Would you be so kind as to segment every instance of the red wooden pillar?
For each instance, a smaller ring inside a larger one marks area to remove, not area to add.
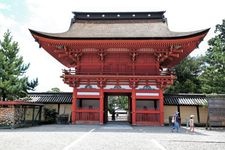
[[[73,90],[73,94],[72,103],[72,107],[71,105],[72,109],[71,107],[72,113],[72,124],[75,124],[76,122],[76,108],[77,94],[77,87],[74,87]]]
[[[160,89],[159,92],[160,101],[159,99],[160,111],[160,125],[163,126],[164,126],[164,100],[163,93],[163,89]]]
[[[99,114],[100,112],[100,121],[99,119],[100,124],[103,124],[104,120],[104,94],[102,86],[100,89],[100,108],[99,106],[100,110]]]
[[[132,125],[136,125],[136,91],[134,86],[132,89]]]

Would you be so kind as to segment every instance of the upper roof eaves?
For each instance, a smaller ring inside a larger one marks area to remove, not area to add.
[[[80,40],[99,39],[103,40],[104,39],[128,39],[126,40],[133,39],[140,40],[147,39],[152,39],[156,40],[167,39],[179,39],[197,36],[207,33],[209,29],[205,29],[196,31],[186,32],[176,32],[170,31],[168,27],[166,18],[164,16],[165,11],[159,11],[155,12],[73,12],[74,16],[71,21],[70,27],[67,32],[59,33],[48,33],[44,32],[36,31],[29,29],[32,35],[36,35],[50,39],[65,40]]]

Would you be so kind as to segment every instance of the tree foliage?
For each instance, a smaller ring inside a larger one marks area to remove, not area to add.
[[[50,88],[52,89],[46,92],[49,92],[57,93],[61,92],[60,88],[56,87],[52,88]]]
[[[177,78],[174,83],[171,87],[167,89],[166,93],[200,93],[201,91],[201,84],[199,78],[198,78],[201,73],[201,68],[203,61],[201,60],[203,60],[202,56],[198,57],[192,57],[188,56],[179,64],[175,67],[175,74]]]
[[[185,93],[189,92],[194,93],[216,93],[220,94],[221,93],[225,93],[225,20],[223,20],[222,24],[220,24],[216,25],[216,29],[215,31],[216,35],[208,41],[209,48],[207,50],[205,56],[201,57],[196,57],[190,58],[192,57],[187,57],[182,63],[176,66],[175,71],[177,76],[177,80],[175,81],[174,85],[170,87],[167,91],[169,93],[181,93],[179,92]]]
[[[3,101],[7,99],[8,99],[12,100],[17,98],[26,96],[28,90],[34,90],[34,89],[38,84],[38,79],[33,80],[29,81],[27,76],[25,74],[28,68],[29,68],[29,64],[24,64],[23,61],[23,57],[19,56],[18,55],[19,51],[19,47],[17,42],[13,41],[11,34],[8,30],[3,36],[3,40],[0,40],[0,100],[2,99]]]
[[[44,114],[45,122],[48,123],[55,123],[56,122],[57,114],[56,109],[54,109],[44,108]]]
[[[209,47],[206,53],[204,60],[205,64],[204,62],[203,72],[200,78],[202,84],[202,88],[203,92],[208,93],[225,93],[225,21],[224,19],[221,25],[220,24],[216,25],[216,31],[215,29],[216,36],[212,38],[208,41]]]
[[[109,96],[108,103],[108,108],[110,113],[111,113],[117,109],[129,110],[128,109],[128,96]]]

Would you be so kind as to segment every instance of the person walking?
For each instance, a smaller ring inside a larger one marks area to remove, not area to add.
[[[180,125],[179,122],[179,112],[175,112],[174,117],[173,115],[172,121],[172,123],[174,118],[174,123],[172,128],[172,132],[173,132],[175,128],[177,133],[178,132],[179,132]]]
[[[171,122],[170,126],[171,124],[171,131],[172,133],[175,128],[174,124],[175,126],[175,114],[176,113],[172,114]]]
[[[190,132],[192,132],[193,134],[194,130],[194,115],[191,115],[189,121],[190,128]]]

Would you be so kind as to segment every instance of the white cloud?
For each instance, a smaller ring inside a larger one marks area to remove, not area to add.
[[[0,14],[0,36],[2,37],[3,34],[9,29],[11,32],[12,30],[15,31],[17,30],[17,22],[13,19],[2,14]]]
[[[0,1],[0,10],[7,10],[11,7],[10,6],[4,3],[1,3]]]

